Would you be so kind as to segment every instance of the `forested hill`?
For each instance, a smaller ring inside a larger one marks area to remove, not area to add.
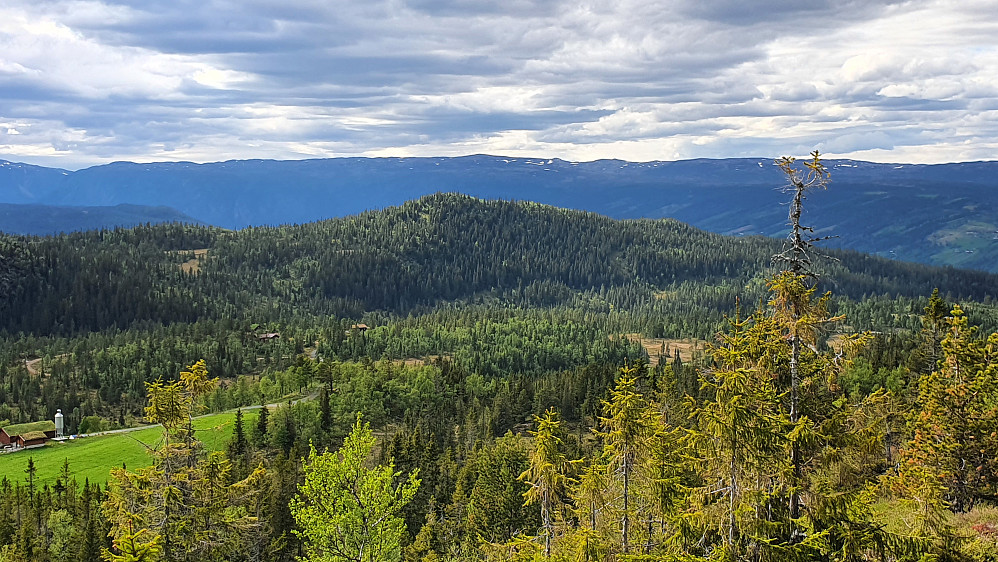
[[[695,310],[730,310],[737,296],[756,303],[772,270],[771,256],[780,250],[780,241],[755,237],[735,238],[708,233],[673,220],[615,220],[600,215],[534,204],[479,200],[468,196],[437,194],[381,211],[295,226],[247,228],[238,232],[200,226],[167,225],[71,234],[48,238],[0,236],[0,288],[7,297],[0,302],[0,329],[12,332],[71,333],[147,323],[188,322],[200,319],[274,320],[321,315],[360,317],[369,310],[405,314],[448,303],[493,302],[514,305],[629,306],[639,302],[688,315]],[[902,263],[851,252],[832,251],[835,261],[824,262],[824,284],[838,295],[860,298],[866,295],[925,297],[936,287],[952,297],[982,301],[998,294],[998,275]]]
[[[784,180],[770,158],[750,158],[637,163],[613,160],[586,162],[476,155],[456,158],[347,158],[288,161],[252,160],[197,164],[187,162],[142,164],[121,162],[74,171],[53,169],[0,161],[0,203],[103,206],[121,204],[166,205],[206,223],[228,228],[308,222],[383,208],[440,191],[457,192],[479,197],[524,200],[595,212],[615,218],[672,218],[719,233],[782,237],[786,231],[786,215],[779,187]],[[884,164],[846,160],[827,160],[833,182],[827,192],[813,194],[807,223],[839,236],[828,244],[898,259],[995,271],[998,266],[998,192],[995,188],[998,162],[977,162],[934,165]],[[15,231],[0,218],[0,230]]]

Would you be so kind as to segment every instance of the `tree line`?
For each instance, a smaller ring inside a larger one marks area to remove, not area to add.
[[[115,468],[105,488],[76,482],[68,465],[55,483],[35,483],[30,464],[23,478],[4,478],[0,519],[0,552],[9,560],[187,560],[494,560],[990,560],[996,546],[988,527],[998,479],[995,399],[998,333],[980,334],[960,308],[933,294],[909,340],[908,362],[893,365],[905,381],[895,386],[870,374],[870,366],[884,364],[883,335],[863,334],[822,343],[821,330],[844,320],[830,313],[827,300],[790,273],[772,279],[767,304],[736,314],[698,361],[593,365],[546,375],[483,377],[443,357],[424,366],[390,361],[316,361],[303,356],[294,367],[319,396],[315,400],[239,416],[227,452],[207,453],[189,422],[218,386],[203,361],[187,368],[174,380],[146,384],[145,415],[164,424],[164,436],[148,467]],[[797,398],[792,397],[791,337],[799,339]]]

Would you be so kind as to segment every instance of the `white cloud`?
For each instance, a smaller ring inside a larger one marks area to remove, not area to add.
[[[781,2],[765,15],[735,2],[712,3],[617,0],[491,2],[420,0],[347,1],[291,0],[278,5],[261,0],[147,1],[8,0],[0,8],[0,122],[6,122],[2,157],[51,163],[170,159],[285,158],[365,154],[450,155],[487,152],[574,159],[619,158],[639,160],[784,154],[793,149],[819,146],[844,157],[929,161],[988,156],[998,132],[998,10],[986,1],[915,0],[907,2]]]
[[[216,68],[209,65],[202,64],[199,69],[190,74],[190,78],[197,83],[211,88],[220,89],[231,89],[244,84],[252,80],[253,76],[246,73],[223,69]]]
[[[108,99],[118,96],[151,99],[167,99],[180,96],[187,81],[222,89],[248,79],[248,74],[216,67],[199,57],[160,53],[137,47],[108,45],[71,28],[65,23],[34,14],[26,10],[8,9],[0,20],[0,50],[4,58],[0,63],[0,69],[16,71],[27,79],[31,85],[41,90],[93,99]]]

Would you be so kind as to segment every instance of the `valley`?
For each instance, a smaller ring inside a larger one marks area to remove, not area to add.
[[[490,560],[490,544],[519,556],[534,556],[521,532],[544,528],[539,504],[523,501],[543,432],[557,437],[556,454],[581,461],[561,468],[572,484],[561,493],[582,499],[592,481],[623,494],[612,467],[618,419],[637,425],[633,513],[606,497],[598,510],[654,518],[656,525],[634,529],[632,538],[671,549],[659,529],[683,523],[679,502],[704,515],[722,508],[695,493],[731,469],[718,461],[750,454],[741,470],[783,479],[794,453],[811,458],[804,485],[810,506],[846,501],[864,513],[889,513],[871,537],[890,542],[884,554],[937,549],[934,537],[903,543],[904,529],[923,513],[885,492],[870,501],[858,493],[883,480],[908,499],[924,492],[892,470],[895,455],[938,455],[919,446],[905,411],[927,412],[987,446],[992,409],[985,403],[948,401],[953,395],[985,396],[994,367],[982,337],[998,331],[998,276],[988,272],[921,265],[837,249],[822,250],[814,291],[773,264],[780,240],[710,233],[671,219],[614,219],[587,211],[437,193],[395,207],[306,224],[229,230],[201,225],[166,224],[38,237],[0,235],[5,299],[0,305],[0,420],[14,423],[50,418],[60,408],[68,430],[95,433],[157,421],[170,425],[62,442],[0,456],[0,472],[21,496],[7,495],[11,512],[28,492],[95,526],[79,536],[100,545],[121,498],[178,485],[178,513],[245,514],[258,496],[258,520],[239,517],[210,527],[239,544],[231,554],[265,543],[273,560],[291,560],[299,546],[288,510],[321,454],[369,438],[366,467],[388,467],[419,485],[400,513],[404,557],[420,562],[427,556]],[[599,540],[605,549],[623,549],[615,522],[579,504],[575,516],[557,516],[554,550],[569,552],[579,540]],[[990,524],[988,475],[979,486],[937,509],[976,548],[990,548],[986,535],[973,535],[972,525]],[[809,418],[795,423],[789,416],[789,302],[800,303],[814,327],[800,351],[800,400]],[[959,381],[939,358],[957,355],[982,366],[979,376]],[[734,438],[759,439],[757,453],[726,448]],[[815,440],[795,453],[790,430],[811,432]],[[70,505],[66,476],[87,500]],[[784,540],[787,527],[773,527],[772,540]],[[202,504],[208,483],[218,503]],[[870,525],[869,515],[856,515],[849,524]],[[952,414],[956,407],[973,408],[974,416]],[[784,491],[777,500],[788,506],[794,494]],[[822,487],[835,478],[836,494]],[[194,418],[193,437],[183,428]]]

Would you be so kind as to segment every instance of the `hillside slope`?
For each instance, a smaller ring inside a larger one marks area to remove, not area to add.
[[[696,306],[729,310],[737,296],[757,298],[772,267],[770,257],[780,249],[779,241],[758,237],[729,237],[703,231],[674,220],[615,220],[599,215],[527,203],[485,201],[453,194],[430,196],[381,211],[295,226],[251,228],[235,232],[197,226],[165,225],[110,232],[78,233],[46,239],[3,237],[8,298],[0,306],[0,329],[43,333],[125,327],[137,322],[191,321],[201,318],[266,318],[319,315],[357,316],[375,309],[400,314],[445,303],[487,298],[514,300],[529,294],[550,304],[571,300],[578,291],[598,291],[615,287],[644,292],[697,292]],[[952,295],[980,300],[998,296],[998,275],[904,263],[851,252],[833,251],[824,268],[824,284],[838,294],[858,299],[866,295],[927,296],[935,286]],[[197,258],[197,274],[181,265]]]
[[[302,223],[383,208],[437,192],[458,192],[479,197],[524,200],[596,212],[615,218],[672,218],[716,232],[743,235],[782,236],[786,229],[784,198],[777,188],[783,180],[771,160],[762,158],[635,163],[613,160],[583,162],[478,156],[451,158],[348,158],[294,161],[234,161],[204,164],[182,163],[139,164],[120,162],[71,172],[0,161],[0,202],[64,205],[116,205],[122,203],[169,206],[214,225],[230,228],[270,224]],[[895,165],[830,159],[833,182],[828,192],[813,196],[808,221],[823,232],[839,236],[829,244],[898,259],[998,271],[998,161],[936,165]]]

